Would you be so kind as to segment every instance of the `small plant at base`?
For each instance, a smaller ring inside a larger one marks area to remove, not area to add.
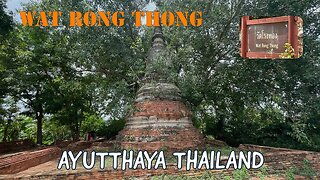
[[[226,180],[231,180],[233,179],[229,176],[224,176],[223,179]]]
[[[280,54],[279,57],[283,59],[290,59],[294,58],[294,50],[290,43],[286,43],[284,44],[285,50],[285,52]]]
[[[295,178],[295,174],[297,170],[296,167],[292,167],[294,168],[289,168],[291,169],[287,170],[286,174],[286,178],[289,180],[294,180]]]
[[[300,174],[307,177],[311,179],[315,176],[316,176],[316,172],[315,171],[312,167],[309,160],[308,159],[304,159],[303,164],[303,168],[301,173]]]
[[[213,177],[211,172],[209,171],[207,171],[203,173],[201,177],[201,179],[212,179]]]
[[[160,149],[160,151],[162,151],[166,152],[168,149],[168,147],[166,146],[162,146]]]
[[[260,170],[260,172],[256,175],[261,179],[259,180],[264,180],[265,178],[268,174],[268,168],[265,166],[263,166]]]
[[[246,180],[250,178],[248,171],[246,168],[242,168],[239,170],[235,170],[233,173],[233,178],[236,180]]]
[[[161,180],[164,180],[166,176],[165,174],[162,174],[160,177]]]

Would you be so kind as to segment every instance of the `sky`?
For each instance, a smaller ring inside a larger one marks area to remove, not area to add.
[[[16,13],[16,9],[21,9],[21,3],[26,3],[30,1],[31,0],[7,0],[7,6],[8,10],[13,12],[14,14],[14,19],[17,21],[21,22],[20,17],[18,13]]]

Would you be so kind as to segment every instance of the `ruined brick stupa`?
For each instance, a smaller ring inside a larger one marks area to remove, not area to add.
[[[170,74],[174,73],[172,67],[172,63],[166,47],[164,38],[161,27],[155,27],[152,41],[152,45],[149,51],[147,60],[146,73],[143,80],[142,85],[138,91],[135,99],[133,111],[129,115],[124,129],[119,133],[118,138],[122,147],[128,149],[155,150],[165,149],[172,150],[179,150],[193,148],[199,148],[203,145],[204,141],[202,134],[193,126],[191,119],[191,113],[182,100],[179,88],[174,84],[170,78]]]

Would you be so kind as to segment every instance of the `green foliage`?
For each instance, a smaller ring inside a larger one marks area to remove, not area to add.
[[[100,117],[96,115],[92,115],[87,113],[84,114],[84,119],[81,125],[81,130],[84,134],[92,131],[96,132],[100,132],[105,125],[105,121]]]
[[[118,133],[118,132],[124,128],[125,123],[125,119],[121,119],[117,120],[116,119],[112,120],[108,120],[107,123],[107,124],[99,133],[98,131],[98,136],[99,134],[104,136],[109,139],[114,139]]]
[[[31,118],[26,116],[17,116],[9,120],[8,121],[8,122],[2,126],[0,126],[0,137],[2,141],[13,141],[21,139],[29,139],[34,141],[35,143],[36,127],[34,119]]]
[[[182,175],[169,175],[163,174],[160,176],[154,176],[153,175],[152,180],[176,180],[174,179],[183,180],[190,180],[211,179],[215,179],[213,175],[209,172],[208,171],[204,172],[201,176],[197,177],[189,177],[191,176],[180,174]]]
[[[280,54],[280,56],[278,57],[285,59],[290,59],[294,58],[294,50],[290,43],[286,43],[284,44],[285,50],[285,52]]]
[[[289,180],[294,180],[295,178],[295,174],[297,170],[294,166],[293,168],[290,168],[290,169],[286,171],[286,178]]]
[[[231,180],[233,179],[229,176],[225,176],[224,175],[223,180]]]
[[[19,129],[17,129],[17,131],[19,134],[19,139],[30,139],[36,142],[36,138],[35,137],[37,130],[35,120],[29,117],[23,116],[18,116],[16,121],[19,122]]]
[[[233,179],[238,180],[248,180],[250,177],[247,169],[245,168],[241,168],[243,169],[240,169],[233,171]]]
[[[303,163],[303,167],[302,168],[292,167],[287,170],[285,174],[287,179],[290,180],[294,180],[296,175],[299,175],[305,177],[309,179],[313,179],[317,174],[315,170],[312,167],[310,163],[307,159],[304,159]]]
[[[301,3],[279,0],[275,1],[234,1],[230,3],[226,1],[219,1],[190,3],[178,1],[164,3],[163,9],[174,11],[180,10],[187,11],[201,10],[205,14],[203,27],[172,27],[163,29],[169,40],[169,46],[175,53],[172,60],[176,67],[180,67],[180,74],[177,85],[182,89],[182,94],[192,108],[194,115],[194,121],[197,127],[201,128],[202,132],[224,141],[231,145],[236,146],[242,143],[247,143],[314,150],[319,150],[319,136],[315,137],[315,129],[319,130],[319,123],[317,123],[319,108],[319,67],[317,62],[319,58],[319,36],[316,32],[319,28],[319,16],[312,10],[319,8],[319,4],[312,1],[305,1]],[[244,15],[249,14],[255,17],[266,16],[280,16],[289,14],[299,15],[304,21],[304,55],[297,61],[292,62],[286,61],[275,61],[245,60],[240,58],[238,54],[238,40],[239,18]]]
[[[1,22],[0,27],[0,40],[1,44],[6,35],[8,35],[11,30],[12,30],[13,26],[13,21],[11,13],[9,16],[6,12],[6,0],[2,0],[1,2],[0,0],[0,18]]]
[[[299,174],[310,179],[313,179],[317,175],[316,171],[315,171],[310,163],[311,162],[307,159],[304,159],[303,163],[303,167],[300,171],[299,169],[298,175]]]
[[[261,171],[256,175],[261,179],[259,180],[264,180],[268,174],[268,168],[265,166],[262,166],[259,170]]]
[[[58,122],[51,118],[47,118],[49,119],[45,119],[43,126],[43,143],[46,145],[50,145],[56,141],[57,140],[70,140],[72,139],[72,135],[71,131],[69,127]]]
[[[203,173],[201,177],[201,179],[213,179],[214,176],[213,175],[210,171],[207,171]]]

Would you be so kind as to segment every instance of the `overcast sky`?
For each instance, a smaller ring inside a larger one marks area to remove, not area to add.
[[[19,21],[20,22],[21,22],[19,14],[16,13],[16,9],[21,9],[21,3],[26,3],[30,1],[31,0],[7,0],[7,6],[8,10],[13,12],[14,14],[15,20]]]

